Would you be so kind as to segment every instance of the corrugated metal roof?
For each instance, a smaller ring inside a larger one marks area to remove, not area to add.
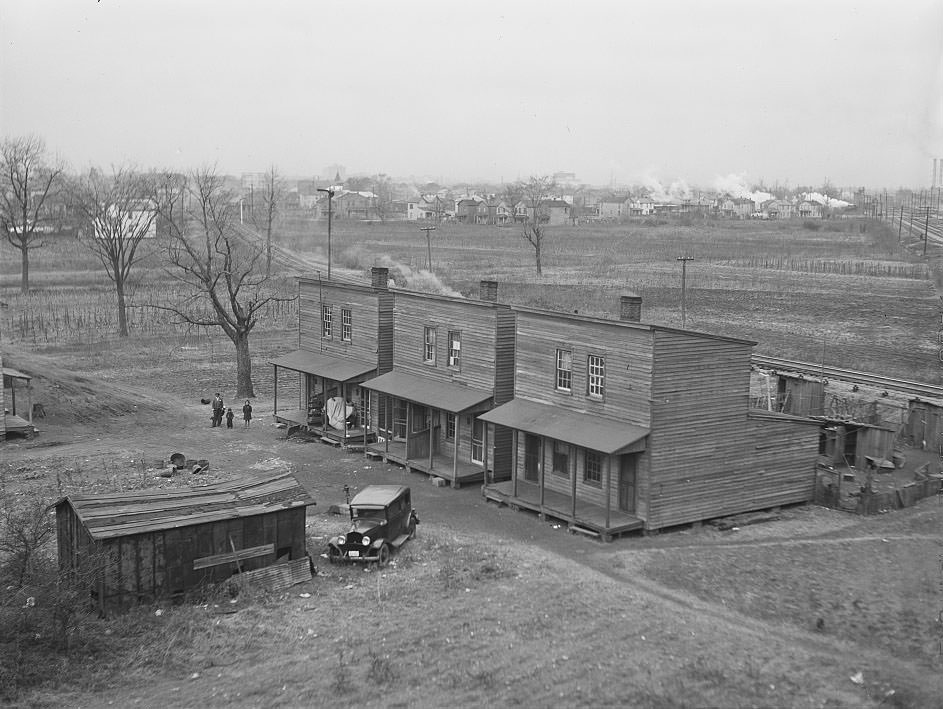
[[[63,498],[56,506],[69,503],[94,540],[105,539],[256,515],[291,507],[314,505],[314,501],[290,472],[258,478],[244,478],[217,484],[178,490],[148,490],[98,495],[76,495]]]
[[[394,370],[379,377],[363,382],[362,387],[413,402],[455,413],[461,412],[485,402],[493,397],[493,390],[479,389],[463,385],[439,381]]]
[[[344,382],[377,370],[377,362],[370,362],[348,357],[342,358],[329,355],[302,350],[298,350],[286,355],[270,360],[270,364],[280,367],[323,377],[335,381]]]
[[[570,410],[565,408],[518,399],[514,399],[480,416],[481,420],[576,445],[607,454],[614,454],[634,446],[640,451],[644,447],[636,445],[650,433],[648,428]]]

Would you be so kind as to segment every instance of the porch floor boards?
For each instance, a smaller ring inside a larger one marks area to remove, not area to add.
[[[321,423],[308,423],[307,411],[302,409],[296,410],[281,410],[275,413],[273,417],[277,423],[283,423],[289,426],[300,426],[312,434],[327,438],[344,447],[351,445],[363,446],[364,432],[362,428],[353,428],[343,431],[327,426],[322,427]],[[368,431],[367,440],[374,440],[376,435]]]
[[[453,458],[447,454],[434,454],[431,467],[427,457],[420,459],[416,458],[407,460],[405,442],[399,441],[390,441],[388,451],[386,442],[369,443],[366,447],[366,453],[381,457],[384,462],[392,462],[403,466],[411,471],[418,472],[448,480],[453,488],[458,488],[464,484],[484,481],[484,473],[481,465],[459,460],[457,464],[457,468],[453,475]]]
[[[513,494],[514,484],[512,480],[485,485],[484,496],[494,501],[531,510],[543,515],[566,522],[572,527],[578,527],[597,532],[604,538],[643,528],[644,520],[615,508],[610,508],[609,525],[606,525],[606,511],[604,507],[578,498],[574,517],[571,496],[549,489],[544,489],[544,503],[540,505],[540,488],[536,484],[519,480],[517,487],[517,496]]]

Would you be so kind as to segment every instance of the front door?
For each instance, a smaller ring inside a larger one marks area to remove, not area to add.
[[[622,455],[620,461],[618,496],[618,500],[619,510],[630,514],[635,512],[636,468],[637,454]]]
[[[525,434],[524,467],[524,479],[531,482],[537,482],[539,478],[540,437],[529,434]]]

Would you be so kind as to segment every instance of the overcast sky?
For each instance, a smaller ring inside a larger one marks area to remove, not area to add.
[[[39,134],[75,168],[122,163],[182,169],[215,163],[222,172],[259,171],[274,163],[286,176],[323,175],[325,166],[340,162],[350,171],[448,180],[505,180],[566,170],[593,184],[637,182],[649,176],[707,187],[720,175],[799,185],[927,186],[930,156],[943,157],[943,4],[940,0],[760,2],[756,1],[536,2],[302,1],[62,0],[0,0],[0,129],[4,135]]]

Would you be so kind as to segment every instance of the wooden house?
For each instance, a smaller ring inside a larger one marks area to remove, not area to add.
[[[640,323],[641,298],[632,294],[621,299],[618,321],[513,306],[516,322],[514,399],[484,414],[479,419],[512,430],[512,468],[510,481],[487,480],[482,491],[487,498],[566,521],[571,527],[607,538],[634,529],[649,530],[812,499],[818,443],[818,423],[805,418],[749,411],[749,385],[752,342]]]
[[[238,573],[249,572],[282,563],[306,567],[305,528],[306,507],[315,503],[290,473],[246,479],[207,486],[169,490],[147,490],[98,495],[75,495],[64,498],[56,504],[57,534],[60,569],[66,573],[92,572],[92,598],[102,613],[163,599],[183,598],[207,584],[221,582]]]
[[[392,371],[365,382],[362,386],[374,393],[369,438],[377,440],[367,446],[367,453],[417,471],[449,480],[454,488],[471,481],[481,481],[488,469],[501,478],[510,476],[510,431],[498,431],[490,443],[480,415],[495,406],[509,401],[513,393],[514,365],[514,315],[509,307],[497,303],[497,282],[482,281],[479,300],[396,290],[394,312],[396,336]]]
[[[908,413],[902,432],[905,438],[909,438],[913,446],[939,452],[943,459],[943,405],[937,403],[915,398],[908,401]]]
[[[275,368],[275,399],[273,416],[277,422],[317,431],[323,438],[343,445],[362,444],[370,400],[360,384],[388,371],[393,367],[393,295],[388,286],[389,269],[376,267],[372,270],[370,284],[351,281],[299,278],[299,349],[269,361]],[[298,396],[285,408],[279,409],[278,384],[280,370],[286,370],[299,377]]]
[[[28,374],[3,365],[2,359],[0,359],[0,409],[0,441],[5,440],[8,435],[15,434],[30,438],[35,432],[33,421],[32,377]],[[20,387],[19,410],[17,400],[18,386]]]
[[[819,453],[834,467],[852,466],[861,470],[866,470],[868,466],[868,458],[879,461],[892,460],[897,429],[887,426],[855,421],[825,417],[820,420],[821,427]]]

